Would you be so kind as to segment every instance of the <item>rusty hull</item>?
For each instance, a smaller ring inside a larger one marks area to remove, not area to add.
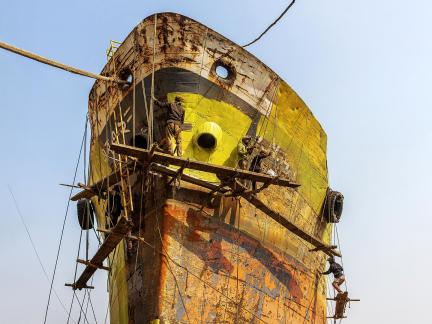
[[[326,159],[326,135],[310,111],[294,91],[269,68],[248,52],[202,24],[178,14],[164,13],[148,17],[129,34],[102,71],[102,75],[123,77],[129,73],[133,76],[132,86],[126,87],[112,82],[96,81],[89,97],[89,113],[92,129],[90,182],[94,183],[112,172],[115,158],[109,150],[109,143],[114,140],[130,145],[133,135],[148,127],[145,110],[150,104],[151,79],[154,68],[155,95],[160,98],[182,95],[185,100],[186,117],[192,125],[192,133],[184,133],[185,157],[228,166],[236,166],[236,145],[244,134],[258,135],[273,152],[267,163],[279,173],[302,185],[299,190],[271,186],[259,194],[260,199],[306,231],[327,243],[330,239],[330,226],[319,216],[328,186]],[[144,238],[146,243],[134,241],[132,249],[126,249],[126,244],[120,245],[110,258],[111,271],[109,277],[111,324],[178,323],[308,323],[321,324],[326,322],[326,296],[325,279],[315,276],[325,265],[325,256],[322,252],[309,253],[311,246],[244,200],[217,195],[213,200],[205,189],[182,182],[167,187],[167,177],[137,169],[128,179],[132,191],[134,210],[129,213],[134,225],[132,234]],[[220,123],[223,133],[223,145],[213,152],[204,152],[195,146],[194,133],[206,120]],[[154,139],[159,141],[164,128],[164,112],[156,109],[154,113]],[[94,199],[99,225],[105,226],[106,201]],[[228,81],[215,75],[215,66],[221,62],[234,72]],[[205,174],[194,174],[208,181],[216,180]],[[120,135],[116,129],[124,129]]]

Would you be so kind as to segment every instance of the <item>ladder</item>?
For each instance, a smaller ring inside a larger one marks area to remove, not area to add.
[[[94,288],[87,285],[88,280],[93,276],[97,269],[109,270],[109,268],[103,266],[103,262],[116,247],[120,243],[122,239],[126,237],[130,231],[132,227],[132,223],[123,216],[119,218],[119,219],[116,225],[112,228],[110,232],[91,260],[87,261],[80,260],[76,262],[87,264],[86,267],[76,282],[72,284],[66,284],[66,286],[72,287],[73,290],[87,288]]]

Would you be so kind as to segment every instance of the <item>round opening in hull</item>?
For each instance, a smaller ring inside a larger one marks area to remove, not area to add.
[[[197,140],[198,145],[203,148],[208,149],[213,149],[216,145],[216,139],[214,135],[207,133],[202,133],[204,134],[200,134]]]

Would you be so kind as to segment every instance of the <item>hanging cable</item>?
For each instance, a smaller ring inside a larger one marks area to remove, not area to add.
[[[50,280],[46,270],[43,264],[34,242],[30,233],[29,229],[19,208],[18,204],[10,186],[8,184],[8,187],[9,191],[14,203],[15,207],[16,210],[24,227],[37,259],[47,280],[49,284]],[[68,312],[65,305],[64,304],[60,298],[56,290],[54,288],[53,290],[55,295],[57,299],[66,313],[67,314]],[[71,320],[75,323],[76,323],[73,319]]]
[[[84,324],[87,322],[87,324],[89,324],[89,321],[88,321],[86,312],[84,312],[83,306],[87,291],[87,289],[84,294],[83,301],[81,304],[77,295],[76,296],[76,292],[74,289],[73,293],[75,296],[80,307],[80,317],[82,313],[83,315],[84,313]]]
[[[75,297],[75,293],[74,295],[73,293],[71,303],[70,305],[69,312],[66,324],[69,324],[69,321],[72,310],[73,305]],[[81,229],[80,234],[80,236],[78,246],[77,256],[76,259],[80,258],[79,257],[80,247],[81,247],[82,235],[83,231]],[[74,279],[73,282],[77,282],[76,281],[78,266],[78,262],[76,262],[75,267],[74,275]]]
[[[282,18],[289,10],[294,4],[296,0],[292,0],[292,1],[288,6],[273,23],[270,24],[259,36],[249,43],[245,45],[241,46],[244,48],[249,46],[255,43],[261,39],[272,27],[278,23],[278,21],[282,19]]]
[[[62,226],[62,228],[57,251],[56,259],[55,263],[52,277],[50,287],[47,303],[44,319],[44,324],[46,324],[49,308],[53,286],[59,258],[62,242],[65,228],[67,216],[69,208],[73,190],[73,187],[71,187],[66,207],[66,209]],[[76,165],[73,179],[72,184],[75,184],[77,174],[80,160],[85,142],[85,135],[84,133],[81,143],[81,145]],[[85,125],[87,125],[87,119],[86,117]]]
[[[337,241],[337,245],[341,254],[341,256],[342,254],[343,256],[342,251],[340,244],[339,236],[337,226],[338,225],[334,224],[335,232]],[[347,280],[345,279],[344,283],[346,290],[347,292],[348,290]],[[344,267],[344,265],[342,256],[341,257],[341,263],[343,269]]]
[[[93,317],[95,321],[96,324],[98,323],[95,312],[91,298],[91,290],[89,293],[89,299],[88,299],[90,303],[90,306],[92,311]]]
[[[151,91],[150,110],[149,115],[150,119],[148,127],[148,148],[149,146],[150,148],[153,143],[153,138],[154,110],[154,102],[153,97],[154,99],[155,77],[155,62],[156,46],[157,24],[157,14],[155,14],[154,17],[154,22],[153,43],[152,68],[151,85]]]

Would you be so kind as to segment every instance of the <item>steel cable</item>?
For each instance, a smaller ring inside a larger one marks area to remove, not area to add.
[[[41,267],[46,278],[49,283],[51,281],[50,280],[46,270],[43,264],[34,242],[31,235],[28,227],[20,210],[17,202],[10,186],[8,184],[8,188],[10,192],[12,198],[17,212],[26,231],[28,237],[32,246],[34,252]],[[53,289],[55,295],[57,299],[67,314],[68,312],[65,306],[55,289]],[[76,323],[73,319],[71,320],[75,323]]]
[[[281,20],[284,15],[285,15],[294,4],[296,0],[292,0],[292,1],[285,10],[281,13],[279,17],[266,28],[259,36],[249,43],[245,45],[241,46],[244,48],[249,46],[255,43],[261,39],[273,26],[277,24],[279,20]]]
[[[68,213],[73,190],[73,187],[71,187],[66,207],[66,209],[62,226],[62,228],[57,251],[56,259],[55,263],[52,277],[50,287],[47,304],[43,323],[46,324],[49,308],[53,286],[54,281],[57,268],[63,237]],[[75,184],[78,169],[80,160],[84,145],[86,136],[86,134],[84,134],[81,143],[81,145],[75,170],[73,179],[72,184]],[[87,119],[86,117],[85,126],[86,128],[87,126]]]

